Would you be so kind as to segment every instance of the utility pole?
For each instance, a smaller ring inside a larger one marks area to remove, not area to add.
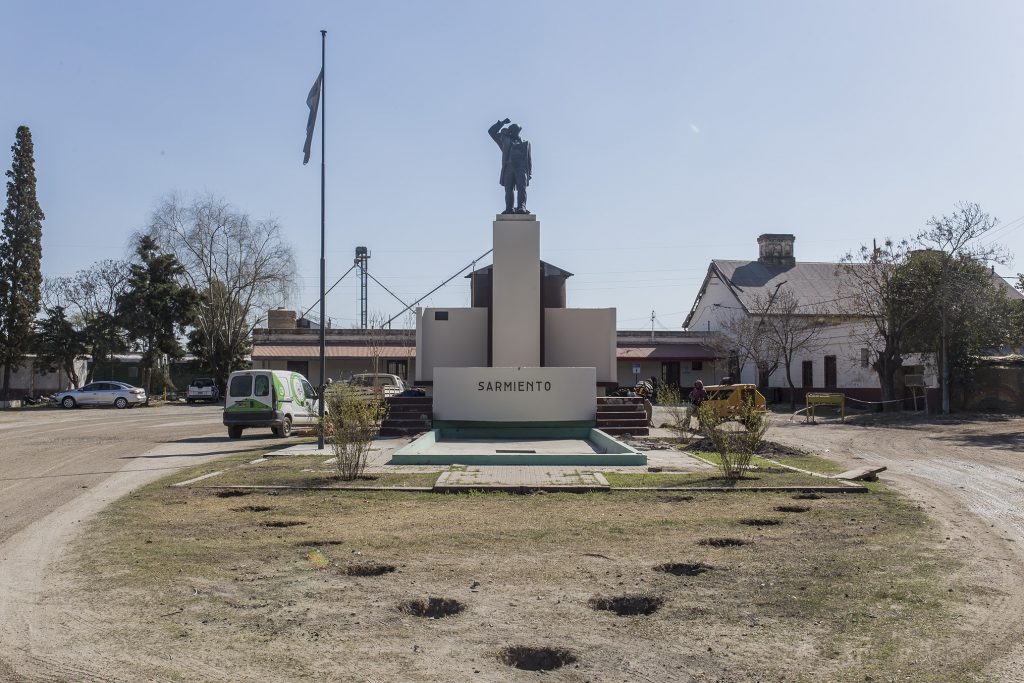
[[[652,310],[650,315],[651,325],[651,341],[653,342],[655,338],[655,328],[654,330],[655,322],[655,311]]]

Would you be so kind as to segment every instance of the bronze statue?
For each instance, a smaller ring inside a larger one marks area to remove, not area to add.
[[[505,209],[502,214],[527,214],[526,204],[527,194],[526,189],[532,176],[532,164],[530,143],[520,137],[521,127],[514,123],[503,129],[503,125],[510,124],[510,119],[506,118],[490,126],[488,133],[502,150],[502,165],[498,183],[505,188]],[[514,192],[516,201],[514,210],[513,205]]]

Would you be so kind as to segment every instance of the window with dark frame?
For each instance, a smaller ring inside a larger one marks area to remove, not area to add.
[[[811,388],[814,386],[813,379],[813,361],[807,360],[802,362],[802,387],[807,388]]]
[[[703,370],[703,360],[695,360],[691,362],[691,371],[697,372]]]

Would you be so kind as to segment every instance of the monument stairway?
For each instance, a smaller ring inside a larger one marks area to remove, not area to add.
[[[629,434],[635,436],[649,436],[649,430],[647,414],[643,397],[597,397],[597,416],[596,427],[608,434],[619,435]]]
[[[399,397],[395,396],[387,399],[389,410],[387,418],[382,422],[380,432],[381,436],[399,436],[416,434],[428,431],[432,428],[433,399],[429,396],[419,397]]]

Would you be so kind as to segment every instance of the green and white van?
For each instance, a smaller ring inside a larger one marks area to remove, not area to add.
[[[228,436],[233,439],[240,438],[244,429],[257,427],[270,428],[276,437],[289,437],[294,427],[317,425],[319,412],[319,398],[316,391],[301,373],[277,370],[247,370],[232,373],[228,380],[223,417],[223,424],[228,427]]]

